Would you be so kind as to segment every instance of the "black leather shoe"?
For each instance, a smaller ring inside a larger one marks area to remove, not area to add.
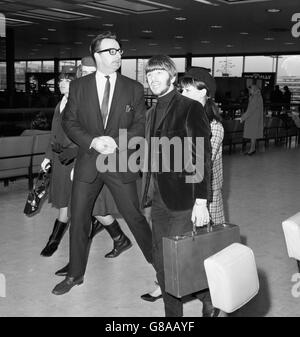
[[[256,150],[249,152],[246,154],[250,156],[255,154],[256,152]]]
[[[98,221],[95,217],[92,217],[91,234],[90,232],[89,238],[92,239],[93,239],[93,237],[99,233],[104,230],[105,227],[104,227],[102,223]]]
[[[67,265],[60,269],[55,272],[55,275],[60,276],[67,276],[69,267],[69,262]]]
[[[146,293],[148,294],[141,295],[141,297],[143,300],[151,302],[155,302],[157,300],[162,298],[162,297],[161,293],[159,296],[155,296],[157,297],[150,295],[152,294]]]
[[[126,235],[122,233],[120,239],[116,241],[114,241],[114,246],[113,250],[105,255],[105,258],[114,258],[118,256],[123,252],[130,248],[132,245],[131,241],[129,239]]]
[[[52,291],[53,294],[57,295],[61,295],[66,293],[70,291],[72,287],[76,286],[74,285],[79,285],[83,283],[83,277],[76,278],[76,279],[73,277],[69,277],[67,276],[64,280],[56,285]]]
[[[211,305],[211,303],[207,302],[203,302],[202,317],[218,317],[220,313],[220,309],[216,308]]]

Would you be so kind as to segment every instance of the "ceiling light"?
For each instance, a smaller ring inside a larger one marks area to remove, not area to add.
[[[150,43],[147,45],[152,46],[157,46],[159,44],[157,43]]]
[[[148,29],[142,30],[143,33],[147,33],[148,34],[152,33],[152,30]]]
[[[248,35],[250,33],[246,32],[240,32],[241,35]]]
[[[219,29],[223,27],[220,25],[212,25],[211,28],[215,29]]]
[[[207,44],[211,42],[207,40],[203,40],[199,42],[202,42],[200,43]]]
[[[272,37],[265,37],[264,40],[269,41],[274,40],[274,38]]]
[[[175,20],[182,21],[184,21],[188,19],[185,17],[176,17]]]
[[[42,37],[39,39],[44,40],[48,40],[48,37]]]
[[[179,46],[175,46],[174,49],[181,49],[183,48]]]
[[[86,36],[91,37],[95,37],[97,35],[93,34],[89,34]]]
[[[276,13],[281,12],[281,9],[272,8],[270,9],[265,10],[270,13]]]
[[[101,25],[105,26],[110,27],[114,26],[114,24],[110,23],[105,23]]]
[[[125,39],[120,39],[121,42],[129,42],[129,39],[127,39],[123,38]]]
[[[54,28],[48,28],[48,31],[55,32],[57,30]]]
[[[226,47],[231,48],[234,46],[230,44],[227,44]]]
[[[288,45],[294,45],[296,43],[292,42],[286,42],[283,44]]]
[[[181,35],[177,35],[176,37],[175,35],[175,39],[181,39],[185,38]]]

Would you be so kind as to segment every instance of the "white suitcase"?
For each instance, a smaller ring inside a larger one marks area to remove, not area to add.
[[[300,218],[300,212],[299,212],[282,222],[282,226],[285,238],[287,249],[288,255],[290,258],[294,258],[297,259],[299,272],[300,272]]]
[[[259,287],[259,282],[255,260],[253,252],[250,248],[239,243],[233,243],[217,253],[204,260],[204,264],[209,287],[213,306],[227,313],[231,313],[241,307],[253,298],[258,293]]]

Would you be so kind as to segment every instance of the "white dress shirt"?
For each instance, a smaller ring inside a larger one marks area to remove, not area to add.
[[[61,101],[60,105],[59,109],[60,107],[60,112],[61,114],[64,109],[67,103],[68,99],[65,95],[64,95]]]
[[[105,86],[107,80],[106,75],[97,70],[96,73],[96,80],[97,90],[100,108],[102,103],[104,94]],[[108,109],[108,114],[105,123],[104,128],[106,128],[107,123],[110,111],[111,104],[115,86],[117,76],[116,72],[113,73],[108,75],[109,77],[110,87],[110,91]]]

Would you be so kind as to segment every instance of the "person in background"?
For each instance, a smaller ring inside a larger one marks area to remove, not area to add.
[[[283,89],[284,89],[283,96],[283,106],[285,110],[290,110],[291,96],[291,92],[288,87],[289,86],[284,86]]]
[[[244,154],[250,155],[250,156],[256,153],[256,140],[263,137],[264,121],[264,108],[263,101],[260,90],[255,84],[252,84],[249,89],[249,101],[247,109],[245,113],[241,117],[240,123],[245,122],[244,127],[243,138],[250,139],[251,143],[249,151]]]
[[[50,141],[45,157],[41,165],[42,170],[46,171],[51,164],[51,176],[48,201],[59,210],[58,217],[55,221],[53,229],[48,241],[41,253],[42,256],[49,257],[56,251],[62,238],[68,227],[69,218],[68,215],[68,206],[70,198],[72,184],[70,178],[70,174],[73,167],[73,162],[77,154],[77,147],[66,135],[62,128],[62,115],[68,99],[70,82],[76,78],[75,67],[64,66],[59,77],[59,87],[60,91],[63,96],[61,100],[57,105],[53,116]]]

